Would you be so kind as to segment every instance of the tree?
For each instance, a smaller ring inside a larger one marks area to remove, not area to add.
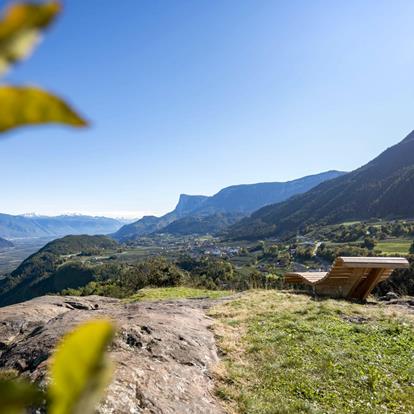
[[[268,254],[269,256],[275,258],[273,259],[277,259],[279,254],[279,249],[277,245],[271,245],[268,250]]]
[[[363,247],[367,248],[369,250],[373,250],[375,246],[375,242],[373,238],[368,236],[364,238]]]
[[[414,239],[410,247],[409,252],[409,253],[414,255]]]

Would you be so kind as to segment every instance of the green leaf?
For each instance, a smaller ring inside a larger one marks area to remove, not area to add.
[[[34,385],[22,380],[0,380],[0,414],[18,414],[26,412],[25,408],[32,406],[37,406],[43,401],[43,395]]]
[[[32,87],[22,87],[0,86],[0,132],[24,125],[31,124],[60,123],[68,124],[72,126],[81,127],[87,125],[86,121],[79,116],[69,105],[59,98],[38,88]]]
[[[6,10],[0,23],[0,75],[4,74],[10,65],[26,57],[40,40],[42,30],[46,28],[54,19],[61,9],[61,4],[57,1],[51,1],[44,3],[19,3],[12,5]]]
[[[109,382],[112,370],[105,354],[106,349],[113,337],[114,331],[112,324],[108,321],[99,320],[85,323],[66,336],[56,350],[52,358],[52,363],[50,371],[51,377],[51,382],[49,390],[51,402],[50,409],[50,414],[87,414],[95,412],[95,406],[98,402],[106,386]]]

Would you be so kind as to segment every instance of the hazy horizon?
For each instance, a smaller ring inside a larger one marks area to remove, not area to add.
[[[34,213],[52,215],[71,213],[136,218],[149,214],[161,215],[173,209],[181,193],[210,195],[229,185],[289,180],[334,169],[350,171],[364,164],[405,137],[414,127],[412,112],[414,105],[412,75],[414,68],[414,30],[410,19],[414,11],[414,3],[406,1],[351,1],[344,3],[323,1],[261,2],[246,0],[235,3],[212,2],[148,1],[107,2],[73,0],[66,2],[63,14],[48,32],[33,56],[9,73],[6,80],[14,84],[38,84],[65,97],[91,122],[91,127],[81,131],[57,126],[30,127],[13,131],[0,139],[0,171],[4,179],[0,212],[8,214]]]
[[[19,211],[9,212],[1,211],[0,213],[3,214],[32,217],[38,216],[40,217],[45,216],[49,217],[68,216],[80,216],[103,217],[112,218],[116,219],[125,220],[139,219],[147,215],[159,215],[164,213],[148,211],[82,211],[78,210],[70,211],[64,210],[56,212],[57,211],[50,211],[46,210],[38,212],[39,211]]]
[[[95,211],[86,211],[74,210],[70,211],[66,210],[58,211],[49,210],[35,211],[25,211],[19,210],[12,212],[8,212],[0,211],[0,213],[7,214],[25,216],[44,216],[53,217],[65,215],[81,215],[97,217],[104,217],[129,220],[142,218],[144,216],[161,216],[173,210],[176,206],[179,200],[180,195],[185,193],[179,193],[173,205],[165,210],[163,211],[138,211],[134,210],[128,211],[123,210],[117,211],[107,211],[103,210]],[[210,194],[190,194],[193,195],[213,196],[223,189],[221,188]],[[259,184],[257,183],[236,183],[234,185]],[[326,171],[321,171],[311,175],[317,175]],[[304,177],[296,177],[291,180],[303,178]]]

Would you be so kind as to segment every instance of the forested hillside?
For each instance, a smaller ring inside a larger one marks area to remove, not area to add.
[[[235,223],[243,217],[243,215],[235,213],[217,213],[212,215],[202,216],[188,216],[177,220],[162,228],[158,233],[166,233],[176,235],[192,235],[215,234],[221,232],[229,226]]]
[[[303,194],[292,198],[284,202],[264,207],[231,228],[228,233],[229,237],[236,239],[252,239],[264,237],[292,234],[298,231],[302,232],[312,225],[322,225],[375,218],[391,219],[396,218],[414,218],[414,131],[400,143],[388,149],[372,161],[357,170],[323,183]]]
[[[92,279],[86,270],[79,268],[79,272],[75,270],[77,263],[73,267],[59,268],[65,263],[68,256],[81,254],[86,255],[95,254],[108,249],[113,249],[117,247],[116,242],[104,236],[67,236],[49,243],[37,252],[29,257],[15,270],[8,276],[0,281],[0,306],[1,306],[29,299],[50,292],[55,292],[68,287],[77,287],[86,284]],[[62,273],[59,282],[52,285],[46,281],[50,277],[56,273],[59,269]]]

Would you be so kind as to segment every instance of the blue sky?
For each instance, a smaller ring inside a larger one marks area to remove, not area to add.
[[[414,1],[351,0],[347,1],[195,0],[67,0],[63,14],[31,58],[7,75],[8,82],[40,85],[69,99],[93,124],[83,131],[56,126],[19,129],[0,138],[0,173],[3,178],[0,211],[14,214],[28,212],[47,214],[74,212],[120,216],[139,216],[145,213],[163,213],[173,208],[180,193],[211,195],[227,185],[268,181],[283,181],[330,169],[351,170],[365,163],[386,148],[398,142],[414,128]]]

